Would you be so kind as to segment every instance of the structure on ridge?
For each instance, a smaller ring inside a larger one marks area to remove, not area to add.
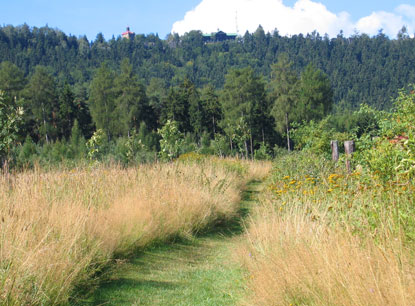
[[[222,31],[218,30],[218,32],[209,34],[203,34],[203,41],[206,43],[222,42],[224,41],[231,40],[235,40],[237,36],[237,34],[229,34]]]
[[[126,31],[122,33],[122,37],[124,38],[131,39],[129,38],[134,38],[135,34],[135,33],[130,31],[130,27],[128,26],[126,29]]]

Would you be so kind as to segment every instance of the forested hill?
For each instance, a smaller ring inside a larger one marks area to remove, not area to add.
[[[315,33],[307,35],[281,36],[276,32],[272,34],[265,33],[260,26],[255,33],[248,33],[234,41],[206,44],[203,41],[202,33],[194,31],[183,36],[169,35],[165,41],[156,35],[137,35],[132,40],[113,38],[107,41],[100,33],[92,43],[84,37],[69,36],[59,30],[46,27],[39,28],[23,26],[0,26],[0,62],[7,61],[13,62],[27,75],[33,74],[36,65],[48,66],[60,82],[67,82],[72,85],[89,83],[95,70],[105,60],[112,69],[119,69],[122,59],[129,58],[134,70],[147,86],[152,78],[163,79],[166,86],[177,85],[186,77],[199,87],[210,84],[217,88],[222,88],[226,74],[231,67],[240,68],[250,66],[260,75],[269,78],[271,64],[276,63],[279,53],[288,53],[296,71],[301,72],[307,64],[312,63],[328,75],[333,87],[335,103],[340,104],[348,108],[354,108],[363,102],[382,108],[388,108],[391,104],[391,97],[396,96],[397,90],[415,81],[415,41],[404,32],[399,33],[397,39],[390,39],[381,33],[374,37],[363,35],[357,35],[347,38],[341,35],[331,39]]]

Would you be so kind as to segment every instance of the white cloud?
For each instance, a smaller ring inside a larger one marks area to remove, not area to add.
[[[393,13],[381,11],[379,12],[373,12],[370,16],[364,17],[359,20],[356,25],[356,29],[360,32],[369,34],[374,35],[382,28],[383,32],[393,37],[395,37],[398,32],[402,27],[405,23],[402,17]]]
[[[173,23],[172,32],[183,34],[192,30],[200,30],[205,33],[210,33],[220,29],[226,32],[236,32],[237,27],[242,35],[245,31],[254,32],[260,23],[266,32],[277,29],[281,35],[306,34],[315,30],[321,34],[328,34],[333,37],[342,30],[347,35],[351,35],[356,31],[373,35],[377,34],[380,29],[386,34],[394,38],[403,25],[407,26],[409,33],[413,33],[415,29],[415,6],[403,4],[397,7],[394,12],[386,12],[382,11],[374,12],[369,16],[362,18],[356,22],[352,21],[350,16],[346,11],[337,14],[330,11],[320,2],[309,0],[299,0],[291,7],[284,4],[282,0],[203,0],[196,8],[186,13],[184,19]]]

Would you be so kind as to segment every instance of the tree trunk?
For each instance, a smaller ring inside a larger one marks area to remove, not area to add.
[[[47,129],[45,115],[46,117],[45,112],[45,111],[43,103],[42,104],[42,114],[44,127],[45,131],[45,135],[46,143],[49,143],[49,137],[48,139]]]
[[[290,152],[291,151],[290,138],[289,121],[288,123],[288,113],[286,113],[285,116],[286,121],[287,137],[287,144],[288,152]]]
[[[251,158],[252,160],[254,155],[253,152],[253,142],[252,131],[250,134],[250,146],[251,154]]]
[[[245,142],[245,159],[248,159],[248,144],[246,139]]]

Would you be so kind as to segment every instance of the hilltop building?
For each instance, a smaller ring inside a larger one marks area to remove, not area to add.
[[[129,38],[134,38],[135,34],[135,33],[130,31],[130,27],[127,27],[125,32],[122,33],[122,37],[124,38],[131,39]]]
[[[237,34],[229,34],[219,30],[218,32],[209,34],[203,34],[203,41],[206,43],[222,42],[224,41],[231,40],[235,40],[237,36]]]

